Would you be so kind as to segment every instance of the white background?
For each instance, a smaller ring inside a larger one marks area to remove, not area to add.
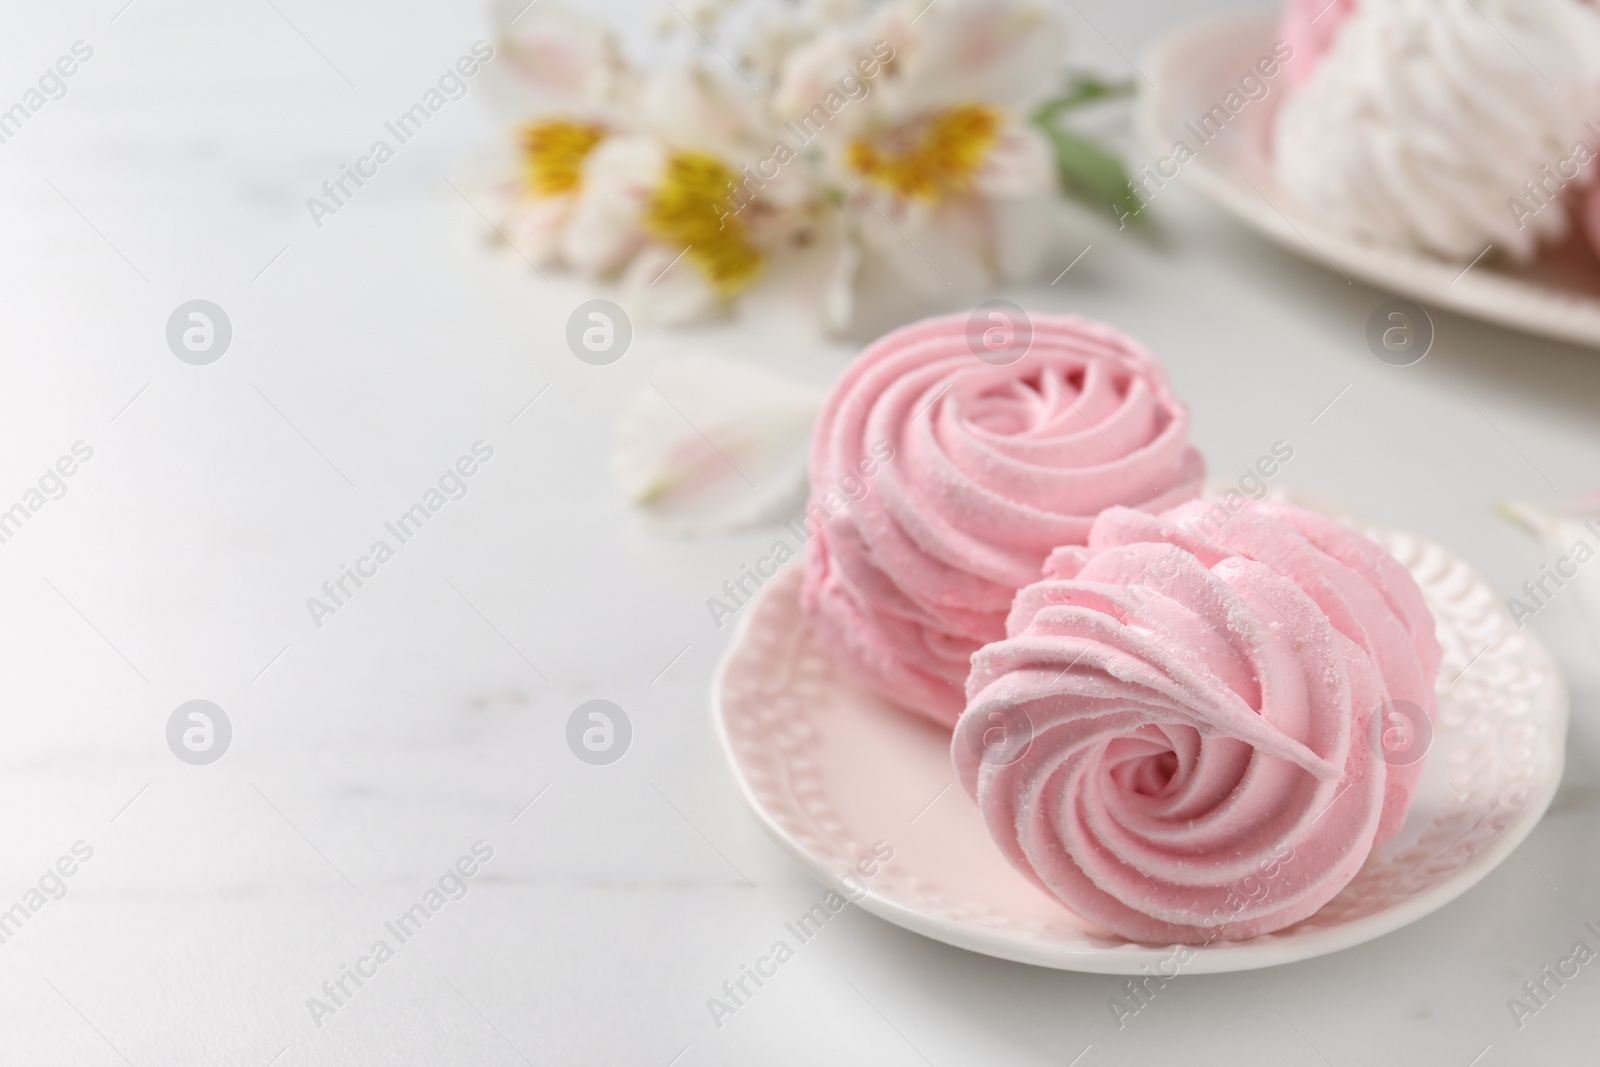
[[[604,369],[578,363],[562,341],[566,314],[593,291],[507,269],[479,243],[476,219],[442,178],[493,127],[477,93],[449,106],[337,216],[314,228],[304,201],[488,30],[478,4],[141,1],[9,3],[0,17],[0,107],[81,38],[95,55],[0,154],[0,508],[11,505],[78,439],[95,455],[0,553],[0,909],[81,838],[94,856],[0,953],[0,1064],[642,1064],[1063,1064],[1422,1063],[1578,1063],[1600,1038],[1600,970],[1586,969],[1518,1033],[1505,1001],[1600,919],[1596,656],[1567,600],[1532,620],[1568,671],[1575,709],[1564,789],[1519,856],[1434,916],[1359,949],[1254,975],[1275,1009],[1238,976],[1182,978],[1119,1032],[1106,1005],[1119,980],[1004,964],[931,943],[850,908],[719,1031],[704,1002],[818,893],[741,807],[708,723],[708,677],[730,631],[712,627],[703,600],[772,536],[664,542],[641,527],[606,473],[612,431],[622,400],[669,353],[712,350],[825,382],[852,349],[740,325],[683,334],[641,327],[625,360]],[[1086,222],[1077,244],[1095,246],[1061,284],[1007,293],[1025,306],[1107,318],[1147,342],[1168,364],[1216,476],[1230,477],[1282,438],[1296,449],[1283,478],[1382,521],[1448,543],[1509,592],[1538,571],[1540,551],[1492,514],[1499,498],[1557,499],[1600,483],[1600,355],[1437,314],[1438,342],[1421,365],[1398,370],[1372,358],[1362,333],[1382,294],[1265,245],[1176,187],[1155,202],[1156,232],[1138,239]],[[464,900],[451,904],[319,1030],[305,1004],[478,839],[495,849]],[[345,608],[316,629],[304,603],[480,439],[495,457]],[[1118,73],[1165,30],[1212,3],[1063,2],[1082,59]],[[567,715],[595,696],[618,701],[634,721],[633,750],[611,768],[580,764],[563,741]],[[235,328],[232,349],[208,368],[179,363],[163,340],[168,314],[195,296],[224,306]],[[236,736],[221,762],[196,769],[173,758],[163,734],[173,708],[196,697],[225,707]]]

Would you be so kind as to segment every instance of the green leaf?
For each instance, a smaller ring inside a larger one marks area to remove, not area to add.
[[[1066,112],[1093,104],[1130,96],[1135,92],[1135,85],[1132,79],[1115,82],[1106,80],[1097,75],[1089,73],[1078,73],[1070,76],[1066,87],[1061,95],[1043,105],[1034,117],[1037,122],[1053,127],[1057,118]]]
[[[1115,155],[1086,138],[1042,121],[1037,123],[1053,144],[1058,171],[1067,194],[1097,209],[1110,208],[1115,218],[1143,223],[1142,204],[1135,194],[1125,166]]]
[[[1081,72],[1070,75],[1061,95],[1045,103],[1034,113],[1033,122],[1051,141],[1061,182],[1066,194],[1097,209],[1109,208],[1119,221],[1130,219],[1143,224],[1142,204],[1135,194],[1126,169],[1117,157],[1083,135],[1063,129],[1059,120],[1065,114],[1091,105],[1129,96],[1136,90],[1132,79],[1109,81],[1095,74]]]

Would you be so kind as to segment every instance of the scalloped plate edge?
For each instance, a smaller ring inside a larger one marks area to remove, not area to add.
[[[1524,634],[1533,655],[1542,660],[1554,679],[1551,728],[1562,736],[1552,771],[1518,818],[1498,832],[1498,840],[1472,857],[1461,869],[1437,885],[1393,907],[1342,925],[1263,935],[1247,941],[1191,947],[1195,957],[1181,969],[1186,974],[1226,973],[1263,968],[1301,961],[1360,945],[1410,924],[1447,905],[1472,888],[1511,855],[1539,823],[1553,801],[1564,775],[1570,702],[1565,679],[1547,648],[1531,633]],[[1060,970],[1116,975],[1141,974],[1143,967],[1169,958],[1175,946],[1130,943],[1109,949],[1076,949],[1003,933],[926,913],[869,888],[855,903],[868,912],[905,929],[960,949],[1014,962]],[[724,680],[768,597],[783,589],[783,582],[769,581],[737,621],[731,640],[721,656],[712,679],[711,710],[718,742],[743,799],[767,833],[818,882],[830,887],[841,873],[794,838],[757,796],[734,750],[723,705]]]

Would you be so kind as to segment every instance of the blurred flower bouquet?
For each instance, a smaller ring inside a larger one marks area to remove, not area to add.
[[[865,293],[885,290],[946,307],[975,299],[995,281],[1036,277],[1059,225],[1063,192],[1100,209],[1125,207],[1129,186],[1119,160],[1060,122],[1067,111],[1128,92],[1126,87],[1063,72],[1066,31],[1041,0],[907,0],[868,5],[851,0],[804,0],[769,13],[741,10],[737,0],[668,0],[661,31],[680,45],[646,70],[630,62],[612,29],[551,0],[506,0],[495,7],[498,71],[511,121],[502,144],[477,169],[474,197],[502,241],[535,268],[561,267],[618,284],[631,315],[682,323],[722,313],[757,285],[780,285],[801,293],[831,332],[852,329]]]

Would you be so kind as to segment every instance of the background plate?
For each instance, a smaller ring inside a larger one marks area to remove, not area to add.
[[[1215,138],[1202,146],[1188,127],[1217,105],[1261,57],[1268,55],[1277,36],[1275,18],[1254,16],[1218,20],[1180,31],[1157,45],[1145,66],[1155,86],[1143,84],[1136,125],[1145,149],[1158,159],[1171,156],[1176,142],[1185,142],[1198,153],[1178,170],[1178,178],[1245,224],[1292,251],[1341,273],[1421,302],[1536,334],[1600,348],[1600,261],[1577,231],[1564,245],[1547,249],[1537,263],[1516,271],[1496,265],[1492,254],[1470,269],[1418,253],[1373,246],[1326,226],[1299,206],[1275,183],[1270,162],[1270,130],[1286,84],[1282,76],[1272,79],[1268,96],[1245,106]]]

